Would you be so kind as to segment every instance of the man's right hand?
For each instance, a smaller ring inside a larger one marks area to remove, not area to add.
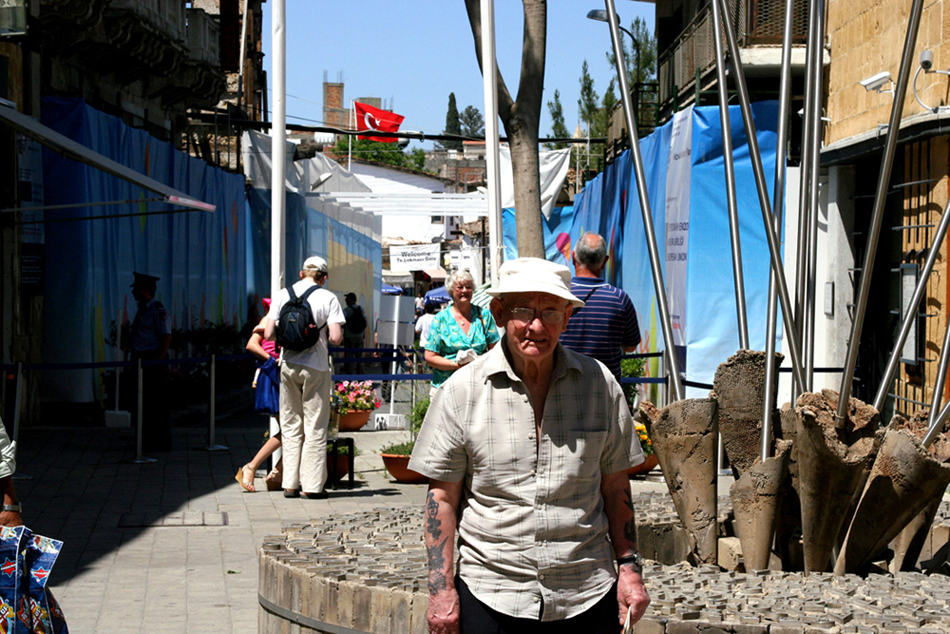
[[[435,594],[430,594],[427,616],[428,625],[430,634],[460,634],[460,607],[458,593],[454,588],[447,588]]]

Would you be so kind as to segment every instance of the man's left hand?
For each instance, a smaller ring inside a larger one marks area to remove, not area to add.
[[[635,572],[633,566],[623,564],[619,569],[618,589],[619,621],[622,626],[627,618],[628,606],[630,612],[631,626],[641,619],[650,603],[650,599],[639,573]]]
[[[0,526],[13,527],[22,526],[23,524],[22,518],[20,512],[8,511],[2,511],[0,514]]]

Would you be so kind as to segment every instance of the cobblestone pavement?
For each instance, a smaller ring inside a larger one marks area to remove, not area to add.
[[[391,483],[377,453],[385,443],[406,440],[406,431],[352,432],[357,448],[355,489],[330,490],[327,500],[284,499],[281,492],[266,492],[260,470],[256,494],[244,493],[234,478],[237,469],[251,458],[263,441],[265,417],[241,415],[237,421],[219,423],[215,442],[228,447],[227,451],[207,452],[207,430],[175,427],[173,452],[156,455],[157,463],[139,465],[122,462],[134,456],[134,436],[130,430],[96,429],[23,429],[19,437],[18,472],[33,479],[17,479],[16,486],[24,507],[23,519],[35,533],[65,541],[63,549],[49,579],[73,632],[212,632],[251,634],[258,630],[258,568],[257,553],[266,535],[281,533],[281,526],[379,509],[422,505],[426,486]]]
[[[18,474],[31,477],[15,481],[24,507],[23,519],[35,533],[64,541],[65,547],[49,579],[51,589],[63,607],[70,628],[75,632],[214,632],[250,634],[258,631],[258,551],[267,536],[281,536],[284,525],[300,527],[359,514],[397,513],[402,520],[382,531],[408,530],[422,524],[414,519],[425,498],[425,485],[399,485],[390,480],[377,453],[384,444],[406,440],[407,431],[362,431],[352,433],[358,449],[356,488],[331,490],[326,500],[285,499],[280,492],[265,492],[261,469],[255,494],[244,493],[233,477],[262,444],[265,418],[245,411],[219,418],[216,442],[228,447],[227,451],[207,452],[206,429],[175,427],[173,451],[157,455],[156,463],[136,465],[126,461],[134,456],[134,437],[130,429],[22,427],[18,453]],[[660,493],[667,489],[661,477],[652,475],[634,481],[634,491]],[[643,516],[665,513],[653,495],[643,497]],[[726,495],[731,478],[720,478],[720,492]],[[675,591],[691,597],[689,586]]]

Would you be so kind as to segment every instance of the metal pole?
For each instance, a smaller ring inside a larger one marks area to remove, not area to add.
[[[880,385],[872,406],[879,412],[882,412],[890,385],[895,373],[899,362],[901,350],[912,326],[919,317],[919,305],[925,293],[930,274],[936,261],[940,254],[940,249],[950,223],[950,204],[944,208],[942,217],[937,229],[926,260],[913,295],[903,318],[902,326],[887,365]]]
[[[117,353],[121,360],[123,360],[122,343],[122,311],[119,310],[116,324],[117,336]],[[115,411],[119,411],[120,395],[120,374],[122,369],[121,366],[117,366],[115,372],[115,405],[114,407]]]
[[[807,130],[810,137],[811,160],[809,164],[809,195],[808,204],[809,230],[805,296],[805,306],[801,321],[803,330],[802,352],[805,368],[806,391],[813,392],[814,372],[815,306],[819,202],[819,176],[822,121],[821,112],[821,87],[823,83],[823,61],[824,19],[825,7],[824,0],[815,0],[811,5],[815,18],[817,38],[815,42],[816,50],[812,60],[813,80],[811,84],[812,97],[811,104],[813,125]]]
[[[937,411],[942,401],[944,386],[950,364],[950,350],[947,349],[950,344],[950,320],[949,319],[945,327],[945,336],[941,352],[939,365],[935,382],[933,396],[930,407],[928,427],[932,427],[937,417]]]
[[[648,195],[643,163],[638,137],[638,130],[634,122],[623,50],[614,0],[605,0],[605,5],[608,15],[612,42],[615,55],[623,107],[627,128],[638,192],[640,207],[649,254],[657,303],[669,367],[672,386],[672,401],[684,399],[684,393],[673,343],[674,339],[665,288]]]
[[[808,239],[811,234],[809,226],[811,218],[808,212],[810,164],[813,158],[811,147],[812,138],[808,131],[814,126],[812,102],[815,93],[811,90],[814,82],[813,67],[813,57],[821,54],[822,48],[817,36],[816,12],[813,7],[809,7],[808,12],[809,21],[806,51],[805,95],[803,112],[802,145],[798,206],[798,225],[796,250],[794,324],[800,339],[804,335],[803,316],[807,283],[808,259]],[[798,395],[793,388],[793,399]]]
[[[283,283],[285,260],[285,235],[286,211],[285,188],[286,152],[286,19],[285,10],[286,0],[273,0],[272,16],[273,96],[274,94],[272,136],[271,225],[271,297],[275,298]]]
[[[731,245],[739,344],[740,349],[750,349],[742,263],[733,153],[725,63],[722,41],[722,15],[718,2],[712,2],[716,63],[717,85],[720,104],[720,116],[723,147],[727,202]]]
[[[873,268],[885,208],[886,196],[899,134],[899,128],[911,67],[914,62],[914,53],[922,10],[923,0],[913,0],[897,83],[895,89],[880,173],[875,195],[874,207],[869,232],[868,243],[862,270],[858,296],[856,300],[851,333],[839,393],[839,400],[835,423],[837,428],[843,428],[845,424],[865,313],[866,312]]]
[[[941,411],[934,421],[931,422],[927,433],[922,440],[921,443],[924,448],[928,448],[939,434],[950,417],[950,402],[948,402]]]
[[[492,286],[498,286],[498,277],[503,255],[503,234],[500,182],[500,156],[499,145],[497,75],[497,68],[495,46],[495,29],[494,0],[481,0],[480,7],[482,30],[481,48],[485,118],[486,164],[486,174],[489,227],[489,265],[491,269]]]
[[[780,235],[782,230],[785,191],[786,161],[786,146],[788,134],[788,119],[790,107],[791,77],[791,45],[793,32],[794,0],[786,0],[783,38],[776,158],[773,203],[773,215],[776,233]],[[775,271],[770,269],[766,341],[765,380],[762,432],[760,450],[760,456],[763,461],[771,456],[771,436],[772,414],[774,408],[776,375],[774,360],[776,344],[777,322],[777,300]]]
[[[136,436],[136,456],[130,462],[134,464],[156,463],[158,460],[143,456],[143,426],[144,416],[143,407],[144,403],[143,390],[143,373],[142,360],[140,357],[137,361],[137,416],[136,427],[137,431]]]
[[[216,354],[211,355],[209,375],[210,379],[209,421],[208,442],[206,450],[210,452],[227,450],[228,446],[218,445],[215,443],[216,431],[215,423],[216,419]]]
[[[772,268],[775,272],[783,318],[789,342],[793,373],[795,380],[800,386],[804,385],[804,381],[800,355],[799,339],[792,324],[792,313],[784,269],[781,259],[781,248],[773,226],[773,219],[758,142],[747,89],[738,48],[731,23],[727,21],[724,25],[735,74],[734,80],[738,90],[748,144],[765,231],[769,246]],[[725,0],[718,0],[725,13]]]

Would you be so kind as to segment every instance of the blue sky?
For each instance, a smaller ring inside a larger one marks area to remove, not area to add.
[[[472,104],[484,114],[482,81],[463,0],[351,0],[342,3],[325,0],[286,0],[287,30],[287,122],[320,126],[322,122],[322,86],[325,70],[329,82],[344,81],[346,100],[373,97],[383,98],[385,106],[406,117],[401,129],[437,134],[444,129],[449,93],[454,91],[459,111]],[[608,65],[605,54],[610,48],[609,25],[586,19],[588,10],[605,8],[598,0],[549,0],[544,104],[553,98],[555,88],[559,90],[568,129],[573,131],[577,123],[577,103],[582,62],[586,59],[598,93],[602,95],[616,71]],[[516,0],[495,0],[497,52],[500,69],[510,91],[516,96],[521,53],[522,3]],[[640,16],[653,29],[654,4],[617,0],[617,12],[627,29],[635,17]],[[274,2],[265,2],[263,43],[264,65],[271,79],[271,13]],[[541,137],[550,136],[551,122],[545,105],[540,128]],[[421,147],[416,141],[409,147]]]

